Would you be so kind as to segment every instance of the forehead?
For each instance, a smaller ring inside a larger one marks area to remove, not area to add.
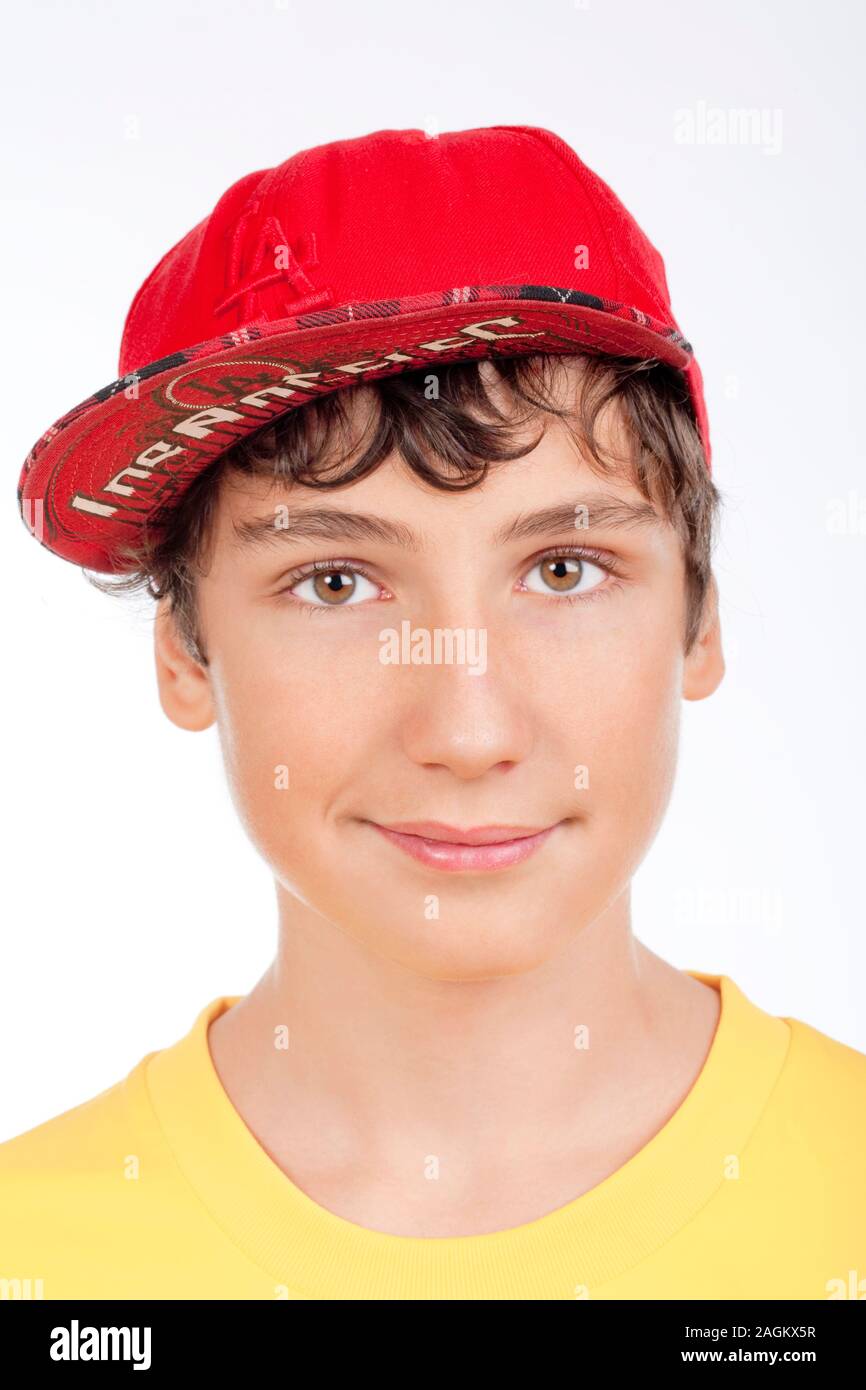
[[[274,476],[272,464],[266,474],[227,472],[220,487],[214,528],[217,545],[245,553],[274,539],[273,531],[287,531],[290,519],[294,534],[327,537],[327,516],[363,515],[354,532],[358,539],[379,539],[414,549],[463,527],[484,540],[502,537],[506,522],[545,510],[547,528],[554,524],[553,510],[560,510],[562,526],[575,525],[574,509],[581,508],[581,525],[596,524],[630,526],[666,523],[663,517],[636,486],[618,406],[615,401],[597,417],[595,436],[611,466],[602,473],[564,422],[548,414],[534,415],[515,427],[508,441],[531,446],[522,458],[493,462],[483,480],[457,490],[438,488],[419,476],[395,448],[367,475],[343,486],[315,487]],[[359,457],[370,436],[364,432],[373,422],[375,403],[370,392],[347,391],[352,433],[335,441],[336,448],[346,450],[341,472]],[[573,398],[575,370],[571,364],[560,364],[562,369],[552,383],[553,401],[564,406]],[[511,416],[515,405],[498,383],[491,364],[483,364],[490,372],[488,390],[494,401]],[[430,458],[431,469],[457,482],[462,480],[439,459]],[[323,465],[332,461],[333,449],[320,455]],[[347,536],[347,527],[340,520],[339,535]],[[380,519],[379,535],[370,519]]]
[[[613,479],[602,481],[586,467],[561,467],[561,460],[517,460],[495,465],[484,480],[459,493],[434,488],[411,473],[401,458],[389,456],[370,474],[345,487],[322,489],[257,477],[232,480],[221,492],[215,531],[218,548],[243,558],[287,541],[320,540],[372,541],[417,553],[463,534],[481,544],[499,544],[565,530],[663,531],[668,525],[651,504],[632,485]]]

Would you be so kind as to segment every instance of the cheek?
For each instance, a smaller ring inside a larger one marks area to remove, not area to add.
[[[370,738],[371,701],[365,694],[362,651],[353,660],[351,641],[344,646],[337,665],[333,642],[310,640],[282,645],[271,631],[258,635],[247,632],[245,641],[233,653],[224,646],[213,675],[220,741],[233,799],[254,841],[266,851],[279,844],[284,850],[313,838],[331,806],[366,755]]]
[[[597,661],[588,662],[583,674],[581,707],[585,718],[585,728],[577,730],[578,740],[585,746],[590,782],[590,805],[615,828],[631,827],[635,835],[642,836],[660,820],[670,796],[675,775],[680,722],[683,655],[677,634],[667,625],[654,625],[649,616],[638,632],[630,627],[627,640],[618,641],[616,632],[612,633]]]

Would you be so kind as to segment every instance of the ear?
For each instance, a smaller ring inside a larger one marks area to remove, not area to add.
[[[202,731],[215,722],[215,714],[210,681],[207,670],[189,654],[180,636],[167,599],[161,599],[158,604],[154,627],[154,646],[159,694],[161,705],[168,718],[180,728],[192,731]]]
[[[689,700],[699,700],[711,695],[720,684],[725,672],[724,656],[722,651],[718,605],[718,590],[715,576],[711,576],[705,600],[703,617],[700,631],[684,662],[682,697]]]

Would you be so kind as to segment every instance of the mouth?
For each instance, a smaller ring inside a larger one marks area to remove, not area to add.
[[[370,820],[370,825],[391,843],[417,861],[446,872],[489,871],[506,868],[523,861],[539,850],[561,822],[543,828],[493,825],[463,829],[436,822],[408,822],[385,825]]]

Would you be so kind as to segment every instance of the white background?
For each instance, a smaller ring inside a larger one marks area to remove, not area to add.
[[[275,945],[275,904],[269,874],[238,824],[225,787],[215,731],[190,736],[169,725],[157,702],[148,604],[98,594],[75,567],[40,548],[19,520],[14,487],[33,441],[67,409],[117,376],[121,324],[134,292],[164,251],[200,220],[233,181],[309,146],[392,126],[444,131],[511,122],[553,128],[614,188],[664,255],[675,313],[704,370],[717,479],[727,506],[716,562],[729,667],[715,697],[685,709],[679,777],[668,817],[635,883],[635,933],[677,966],[728,974],[765,1010],[799,1018],[866,1052],[864,912],[866,485],[860,390],[864,297],[862,10],[852,2],[643,0],[437,0],[437,4],[151,0],[145,5],[41,2],[11,7],[5,18],[3,218],[4,505],[0,510],[6,657],[2,694],[4,844],[0,947],[0,1138],[12,1136],[113,1084],[146,1052],[175,1041],[214,995],[246,992],[268,963]],[[762,112],[765,138],[710,144],[677,140],[679,113],[711,110]],[[860,508],[865,520],[838,535],[829,528],[835,498]]]

